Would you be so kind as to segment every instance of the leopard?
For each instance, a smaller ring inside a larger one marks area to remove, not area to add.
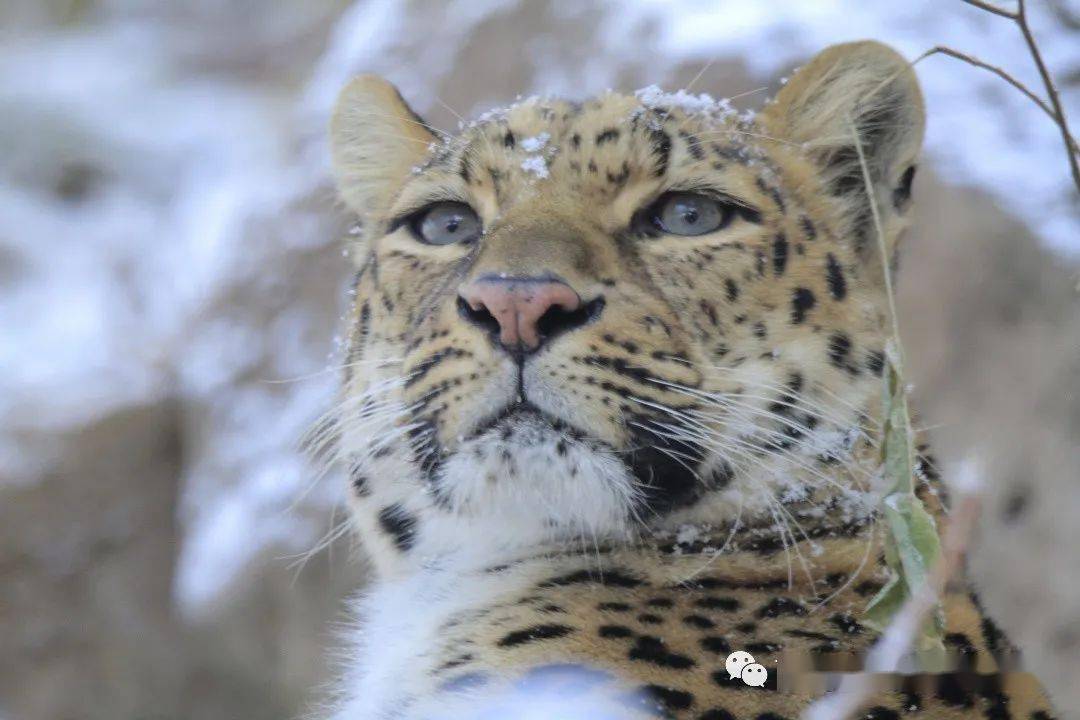
[[[912,212],[912,190],[927,120],[920,88],[909,62],[888,46],[869,40],[827,47],[792,75],[757,113],[689,91],[608,92],[580,101],[536,95],[482,114],[452,134],[436,130],[411,109],[394,85],[376,76],[358,76],[341,91],[330,124],[330,152],[338,196],[357,222],[348,251],[353,264],[340,399],[333,411],[334,455],[346,469],[350,522],[369,556],[375,578],[358,599],[338,686],[323,715],[335,720],[552,717],[795,720],[845,673],[857,673],[882,631],[863,615],[890,577],[880,504],[888,488],[879,452],[892,316],[888,292]],[[959,577],[939,598],[950,665],[939,672],[897,672],[858,713],[864,720],[1002,718],[1049,720],[1056,713],[1036,678],[1019,670],[1016,649],[983,609],[971,584]],[[949,492],[927,450],[918,456],[918,495],[942,529],[949,524]],[[733,672],[729,661],[741,652],[755,662]]]

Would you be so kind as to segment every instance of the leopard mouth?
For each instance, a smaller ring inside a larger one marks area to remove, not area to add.
[[[497,429],[508,430],[516,425],[529,424],[541,426],[550,431],[562,435],[571,440],[587,440],[587,433],[564,420],[560,419],[541,409],[523,396],[519,396],[517,400],[508,404],[503,408],[484,419],[466,436],[465,440],[477,439]],[[510,440],[509,436],[503,439]]]
[[[654,512],[669,511],[693,502],[707,487],[698,470],[702,462],[700,450],[681,442],[641,431],[632,432],[629,445],[625,448],[618,448],[545,411],[524,397],[518,399],[486,418],[466,437],[465,441],[497,436],[505,450],[512,451],[515,446],[525,445],[542,436],[559,436],[556,448],[570,444],[616,458],[622,463],[640,490],[644,505]]]

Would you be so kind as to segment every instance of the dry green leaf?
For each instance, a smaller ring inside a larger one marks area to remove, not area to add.
[[[886,562],[893,576],[870,602],[865,612],[866,623],[882,631],[914,590],[928,581],[930,571],[941,555],[940,540],[935,522],[914,492],[914,446],[905,390],[900,372],[898,347],[891,341],[886,348],[884,416],[881,451],[883,472],[892,489],[883,502],[883,512],[888,532],[885,539]],[[941,670],[944,662],[943,621],[940,609],[926,622],[916,647],[920,665],[924,671]]]

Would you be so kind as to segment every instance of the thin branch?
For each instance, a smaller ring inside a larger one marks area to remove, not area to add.
[[[1054,109],[1056,117],[1067,151],[1070,167],[1078,192],[1080,192],[1080,162],[1075,151],[1075,143],[1069,130],[1069,126],[1059,94],[1052,77],[1047,68],[1029,25],[1026,12],[1026,0],[1018,0],[1018,9],[1016,21],[1020,28],[1042,79],[1051,103]]]
[[[1017,11],[1009,11],[983,0],[962,0],[962,2],[991,13],[1011,20],[1017,24],[1028,47],[1031,56],[1037,68],[1050,101],[1048,105],[1025,86],[1003,70],[949,48],[938,47],[918,58],[940,52],[993,72],[1007,81],[1039,105],[1057,124],[1066,148],[1066,154],[1073,180],[1078,192],[1080,192],[1080,147],[1072,135],[1058,91],[1029,25],[1025,0],[1017,0]]]
[[[911,64],[915,65],[928,57],[938,54],[944,54],[963,61],[969,64],[989,71],[1003,79],[1021,92],[1035,103],[1051,119],[1056,121],[1057,119],[1052,108],[1032,91],[1002,68],[987,63],[975,57],[946,46],[936,46],[918,56]]]
[[[1014,20],[1018,18],[1017,13],[1006,10],[998,6],[982,0],[961,0],[967,4],[999,16]]]
[[[1054,109],[1025,85],[999,66],[992,65],[976,57],[969,55],[946,46],[936,46],[923,53],[911,62],[912,66],[929,57],[937,54],[941,54],[949,56],[979,68],[984,69],[1000,77],[1022,93],[1034,103],[1055,123],[1060,123]],[[1069,136],[1068,140],[1074,153],[1080,153],[1080,147],[1075,138]]]

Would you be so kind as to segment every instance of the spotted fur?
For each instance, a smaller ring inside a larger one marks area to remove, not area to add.
[[[350,469],[353,517],[381,577],[362,607],[365,626],[336,718],[443,717],[457,701],[471,708],[533,680],[591,687],[632,717],[793,719],[814,692],[778,689],[776,672],[763,690],[728,680],[722,662],[731,649],[748,650],[775,670],[801,656],[850,670],[877,635],[858,618],[882,578],[875,451],[887,309],[873,211],[877,209],[890,261],[905,225],[924,119],[919,89],[905,61],[881,44],[858,43],[830,48],[801,70],[757,119],[648,92],[630,96],[611,93],[580,103],[537,97],[480,118],[454,138],[436,135],[381,79],[360,77],[343,92],[332,126],[334,163],[341,195],[362,222],[342,405],[336,414],[339,453]],[[901,680],[867,708],[866,718],[1034,718],[1049,710],[1030,676],[995,673],[1008,646],[964,589],[948,599],[949,642],[964,663],[955,673]],[[498,327],[462,302],[461,288],[477,279],[508,277],[568,284],[583,301],[578,317],[539,319],[546,341],[536,352],[507,351],[495,338]],[[639,221],[644,207],[671,190],[704,193],[723,203],[730,221],[715,233],[674,237]],[[477,241],[438,246],[421,243],[409,229],[413,214],[436,201],[464,202],[476,210],[484,229]]]

